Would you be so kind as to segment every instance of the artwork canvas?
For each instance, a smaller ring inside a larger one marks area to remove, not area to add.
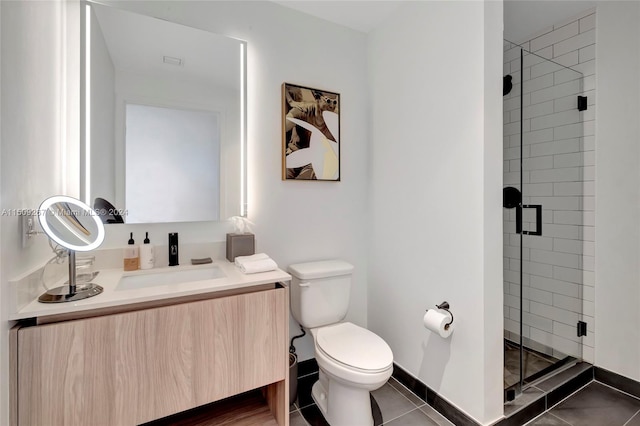
[[[282,180],[305,180],[340,181],[340,94],[328,91],[284,83],[282,87],[283,121],[283,163]]]

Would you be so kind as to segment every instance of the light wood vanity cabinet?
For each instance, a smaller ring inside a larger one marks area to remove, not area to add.
[[[67,425],[135,425],[180,412],[250,390],[261,388],[277,425],[288,425],[288,288],[276,286],[272,289],[133,311],[21,328],[17,329],[17,422],[20,426]]]

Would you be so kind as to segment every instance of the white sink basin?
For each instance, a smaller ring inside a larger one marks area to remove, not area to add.
[[[224,272],[216,266],[211,267],[149,273],[138,273],[131,275],[126,275],[122,277],[115,290],[127,290],[177,284],[221,278],[225,277]]]

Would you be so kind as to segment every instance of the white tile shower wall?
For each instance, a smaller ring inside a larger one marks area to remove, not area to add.
[[[504,99],[504,185],[520,186],[520,76],[523,76],[523,134],[522,167],[524,204],[543,204],[543,236],[524,236],[522,253],[523,265],[523,336],[532,340],[535,349],[544,349],[537,343],[553,348],[555,354],[577,355],[593,363],[594,286],[593,277],[595,251],[594,247],[595,109],[595,10],[590,10],[570,20],[537,33],[535,37],[516,46],[505,43],[504,72],[513,76],[513,90]],[[520,333],[520,293],[519,280],[520,236],[515,233],[515,210],[505,211],[504,228],[505,235],[504,258],[504,300],[505,336],[513,338]],[[589,335],[582,339],[576,336],[576,324],[579,319],[589,323]],[[535,229],[534,211],[524,210],[523,229]],[[578,93],[588,96],[588,110],[580,113],[576,107]],[[520,46],[534,54],[525,52],[522,70],[520,63]],[[583,79],[576,73],[562,66],[567,66],[583,74]]]

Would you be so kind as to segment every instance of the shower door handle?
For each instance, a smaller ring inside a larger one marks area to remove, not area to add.
[[[523,205],[516,208],[516,233],[521,233],[525,235],[535,235],[542,236],[542,205]],[[522,231],[522,210],[526,208],[532,208],[536,209],[536,231]]]

